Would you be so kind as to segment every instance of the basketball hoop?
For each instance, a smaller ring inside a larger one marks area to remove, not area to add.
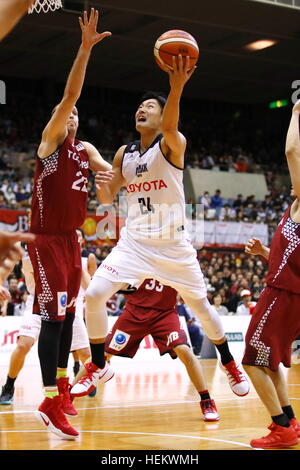
[[[47,13],[50,11],[54,11],[57,9],[62,8],[62,0],[36,0],[36,2],[29,8],[28,13],[30,14],[34,12],[39,13],[44,12],[42,13]]]

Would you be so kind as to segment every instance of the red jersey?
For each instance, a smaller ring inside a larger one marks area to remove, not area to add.
[[[270,249],[269,260],[269,269],[266,281],[267,285],[270,286],[300,294],[300,223],[294,223],[290,216],[290,208],[288,208],[279,224],[272,241]]]
[[[31,208],[32,212],[31,217],[31,232],[38,234],[66,234],[71,232],[83,224],[86,215],[87,199],[87,186],[89,171],[89,159],[87,151],[81,142],[75,139],[74,146],[68,136],[60,148],[56,150],[53,154],[43,159],[37,158],[35,173],[34,188]]]
[[[171,310],[175,308],[177,294],[176,290],[168,286],[163,285],[159,282],[153,279],[146,279],[137,291],[127,297],[126,308],[134,307],[138,307],[161,310],[164,311]]]

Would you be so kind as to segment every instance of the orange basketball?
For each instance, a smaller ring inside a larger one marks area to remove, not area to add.
[[[196,41],[192,35],[184,31],[180,30],[170,30],[161,35],[157,40],[154,47],[154,57],[157,63],[160,68],[165,64],[172,67],[173,63],[173,56],[177,56],[181,54],[184,61],[186,56],[190,56],[190,63],[192,68],[197,62],[199,55],[199,50],[198,45]]]

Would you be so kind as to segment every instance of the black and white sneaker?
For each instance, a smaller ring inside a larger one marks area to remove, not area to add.
[[[0,405],[8,405],[12,404],[13,400],[14,392],[14,386],[13,388],[9,390],[4,386],[3,385],[0,399]]]

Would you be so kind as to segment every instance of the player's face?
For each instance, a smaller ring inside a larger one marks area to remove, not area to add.
[[[162,115],[162,111],[161,107],[159,103],[156,99],[148,99],[141,103],[137,110],[135,115],[136,125],[136,130],[139,132],[144,130],[142,129],[151,129],[158,130],[161,125]]]
[[[74,107],[68,119],[67,124],[68,132],[76,133],[79,125],[78,111],[76,107]]]

